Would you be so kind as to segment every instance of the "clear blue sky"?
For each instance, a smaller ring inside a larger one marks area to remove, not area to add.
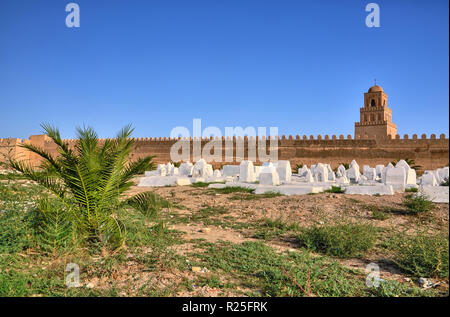
[[[145,0],[77,0],[81,10],[81,27],[70,29],[65,26],[65,5],[72,1],[54,0],[0,0],[0,137],[24,137],[41,132],[40,122],[49,122],[61,128],[63,137],[74,137],[75,127],[85,123],[93,126],[102,137],[113,136],[126,123],[134,124],[136,137],[168,136],[174,126],[192,127],[192,118],[201,118],[204,126],[278,126],[280,134],[346,134],[352,134],[363,102],[363,95],[376,79],[388,95],[388,99],[399,134],[449,133],[449,1],[403,0],[291,0]],[[365,6],[371,2],[379,3],[381,13],[381,28],[367,28]]]

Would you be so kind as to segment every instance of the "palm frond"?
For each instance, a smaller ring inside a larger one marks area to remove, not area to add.
[[[103,243],[109,244],[115,249],[120,247],[124,244],[126,234],[125,227],[122,222],[110,216],[106,221],[102,223],[100,234],[101,239]]]
[[[47,173],[35,170],[32,166],[24,162],[10,159],[9,166],[15,170],[20,172],[27,178],[36,182],[54,194],[62,200],[64,200],[66,191],[64,187],[60,182],[58,182],[57,178],[53,177]]]
[[[46,151],[32,144],[28,144],[26,143],[24,144],[20,144],[19,146],[28,150],[29,151],[34,153],[38,155],[44,160],[44,165],[45,163],[49,164],[43,166],[48,168],[51,166],[52,170],[59,173],[60,171],[60,167],[59,165],[53,157]]]
[[[63,208],[63,206],[55,204],[54,202],[47,197],[43,197],[37,201],[37,210],[40,214],[41,221],[38,226],[37,230],[39,234],[40,247],[45,250],[55,254],[59,250],[65,250],[69,245],[72,232],[72,223],[69,214]]]
[[[131,135],[133,133],[134,129],[131,124],[127,124],[126,126],[121,129],[117,135],[117,139],[128,139]]]
[[[50,137],[53,141],[60,149],[60,151],[66,152],[70,152],[70,150],[67,144],[63,142],[63,141],[60,134],[59,129],[47,123],[42,123],[41,126],[43,129],[46,135]]]
[[[163,198],[157,194],[152,192],[144,192],[128,198],[125,202],[130,206],[136,210],[140,212],[146,216],[151,219],[158,217],[158,213],[164,208],[172,208],[173,204],[169,201]]]
[[[128,189],[129,184],[130,186],[130,181],[135,175],[142,174],[146,171],[154,170],[156,167],[153,158],[156,156],[149,156],[137,159],[136,161],[130,163],[125,167],[122,175],[121,182],[124,186],[121,187],[119,191],[121,193]]]

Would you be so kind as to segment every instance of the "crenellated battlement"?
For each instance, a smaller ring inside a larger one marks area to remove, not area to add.
[[[199,140],[203,142],[207,142],[213,140],[231,140],[235,141],[239,140],[248,141],[257,141],[273,139],[280,141],[297,141],[320,140],[328,141],[331,140],[375,140],[378,142],[393,140],[438,140],[448,140],[445,134],[440,134],[438,138],[436,134],[430,134],[432,135],[421,134],[419,138],[418,134],[413,134],[411,137],[407,134],[402,135],[397,134],[394,138],[390,135],[379,137],[365,135],[363,136],[357,135],[353,138],[352,135],[343,136],[345,135],[326,135],[296,135],[295,137],[292,135],[273,136],[269,137],[262,136],[262,137],[257,136],[255,137],[251,136],[237,137],[236,136],[230,137],[194,137],[184,138],[180,137],[176,138],[168,137],[149,137],[131,138],[136,142],[153,142],[157,143],[164,142],[175,142],[180,140],[189,141]],[[76,143],[78,139],[63,139],[64,142],[70,145]],[[0,144],[5,143],[10,139],[0,139]],[[51,140],[47,139],[43,143],[48,144],[54,143]],[[107,140],[107,138],[98,139],[101,142]],[[11,139],[12,140],[21,140],[18,142],[24,142],[20,139]]]

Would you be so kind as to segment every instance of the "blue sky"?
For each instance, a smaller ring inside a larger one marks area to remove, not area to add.
[[[174,126],[185,126],[192,129],[192,118],[201,118],[203,126],[216,126],[222,129],[227,126],[277,126],[281,135],[354,134],[354,121],[359,121],[359,109],[363,103],[363,95],[376,79],[388,95],[388,99],[399,134],[449,133],[449,32],[448,1],[400,0],[314,0],[303,1],[297,0],[145,0],[77,0],[81,10],[81,28],[66,28],[65,5],[71,1],[53,0],[1,0],[0,6],[0,137],[25,137],[41,133],[40,122],[49,122],[61,128],[63,137],[75,137],[75,127],[84,124],[92,125],[103,138],[113,136],[124,124],[133,123],[136,137],[168,136]],[[380,6],[381,28],[367,28],[365,6],[372,1]]]

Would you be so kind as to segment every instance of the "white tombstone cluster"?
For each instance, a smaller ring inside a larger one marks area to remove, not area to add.
[[[171,163],[159,164],[157,170],[145,173],[145,177],[140,178],[138,186],[146,186],[150,187],[159,186],[188,185],[197,182],[203,182],[212,183],[208,186],[218,188],[232,186],[241,186],[255,189],[255,193],[276,192],[287,195],[298,194],[317,193],[329,189],[333,186],[339,186],[349,194],[376,195],[392,195],[396,192],[402,192],[411,187],[423,189],[431,193],[447,191],[446,201],[448,202],[448,186],[437,186],[449,178],[449,168],[447,167],[425,172],[420,178],[416,178],[416,171],[409,166],[406,161],[400,160],[395,166],[390,163],[386,166],[382,165],[371,166],[365,165],[361,168],[354,159],[346,170],[343,165],[339,165],[335,173],[329,164],[319,163],[309,166],[303,165],[296,174],[292,173],[290,162],[286,160],[280,160],[276,162],[265,162],[260,166],[255,166],[252,161],[244,160],[238,165],[224,165],[221,170],[213,170],[212,165],[207,163],[203,158],[194,164],[187,162],[181,163],[178,168]],[[436,197],[436,201],[443,200]]]
[[[423,193],[431,198],[432,201],[437,202],[449,202],[449,188],[448,184],[449,176],[449,166],[441,168],[434,170],[426,170],[422,176],[418,178],[418,183]],[[447,182],[447,186],[441,186],[442,184]]]
[[[438,186],[445,182],[449,181],[449,167],[443,167],[445,168],[441,168],[434,170],[426,170],[423,175],[419,177],[419,181],[420,185]]]

